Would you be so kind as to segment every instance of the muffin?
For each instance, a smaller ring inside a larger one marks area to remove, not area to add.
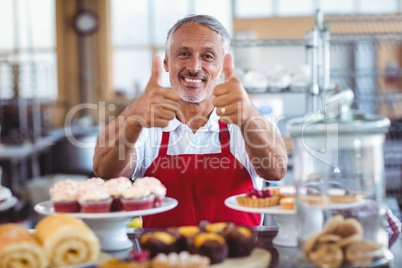
[[[225,238],[229,249],[228,257],[240,257],[249,256],[255,245],[255,237],[253,233],[249,228],[242,226],[237,226],[233,223],[229,223],[222,233]]]
[[[183,251],[179,253],[173,252],[168,254],[160,253],[152,260],[152,267],[155,268],[204,268],[209,266],[210,262],[209,258],[205,256],[202,256],[198,254],[191,254],[187,251]]]
[[[262,190],[260,190],[252,189],[247,192],[246,195],[239,196],[236,198],[238,203],[240,206],[251,207],[269,207],[277,205],[279,200],[279,188],[277,192],[277,190],[269,189],[270,188],[266,188]]]
[[[200,224],[199,223],[201,229],[208,232],[212,232],[220,234],[222,234],[225,228],[228,226],[229,222],[222,222],[210,223],[209,221],[203,220],[205,221],[201,221]]]
[[[179,252],[181,251],[185,251],[189,250],[189,245],[192,238],[199,233],[200,233],[201,229],[197,226],[179,226],[181,227],[176,227],[168,228],[168,232],[172,234],[176,239],[176,247]]]
[[[190,247],[190,252],[194,254],[199,254],[205,256],[209,258],[212,264],[221,263],[227,258],[228,254],[228,247],[226,243],[225,238],[221,235],[216,233],[210,232],[204,232],[196,235],[192,240]]]
[[[148,188],[153,195],[155,196],[154,203],[154,207],[160,207],[164,198],[166,195],[166,187],[157,179],[153,177],[143,177],[145,178],[140,178],[135,181],[133,185],[136,187],[138,186]]]
[[[87,188],[86,190],[82,190],[79,194],[79,198],[78,201],[81,207],[81,211],[84,213],[105,213],[110,212],[112,203],[112,199],[108,191],[105,187],[98,186],[96,185],[92,185],[91,188]]]
[[[55,212],[66,213],[75,213],[80,212],[81,209],[78,200],[79,195],[78,188],[78,182],[68,179],[67,180],[59,181],[54,184],[50,189],[49,192],[53,206]]]
[[[155,196],[153,195],[149,189],[144,186],[140,185],[134,185],[133,183],[133,186],[127,189],[122,193],[121,197],[121,201],[126,211],[131,211],[138,210],[149,209],[153,208]]]
[[[140,245],[142,249],[148,250],[150,253],[150,257],[153,258],[159,253],[163,253],[167,254],[171,252],[176,252],[177,250],[175,243],[175,237],[171,234],[167,232],[163,231],[157,231],[155,232],[148,232],[141,236],[139,240]]]
[[[105,182],[104,185],[113,199],[111,209],[112,212],[125,210],[124,209],[123,205],[120,199],[121,196],[124,191],[132,186],[132,183],[128,178],[124,177],[119,177],[117,178],[113,178]]]

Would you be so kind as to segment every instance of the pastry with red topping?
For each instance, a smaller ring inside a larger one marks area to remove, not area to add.
[[[251,207],[269,207],[278,205],[279,197],[279,191],[273,191],[270,189],[265,189],[261,190],[251,189],[246,194],[246,195],[239,196],[236,198],[238,203],[240,206]]]

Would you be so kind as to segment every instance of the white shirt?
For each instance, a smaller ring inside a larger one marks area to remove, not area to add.
[[[163,132],[170,132],[167,154],[170,155],[193,154],[209,154],[221,152],[221,144],[219,140],[219,117],[216,113],[216,107],[211,114],[206,124],[194,133],[188,126],[182,123],[176,118],[172,119],[165,128],[143,128],[139,138],[135,145],[137,163],[133,175],[134,179],[143,177],[146,170],[157,157],[159,153]],[[251,163],[246,151],[244,140],[239,127],[234,124],[228,124],[228,128],[230,136],[230,150],[232,154],[247,170],[251,178],[256,189],[261,189],[263,181],[257,174]],[[186,168],[181,166],[178,168]],[[180,164],[185,166],[185,163]]]

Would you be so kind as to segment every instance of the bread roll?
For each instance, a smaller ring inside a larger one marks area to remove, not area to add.
[[[48,266],[48,261],[43,250],[32,234],[24,227],[20,225],[12,223],[7,223],[9,224],[0,225],[0,268],[6,267],[9,268],[17,267],[22,268],[44,268]]]
[[[37,225],[35,235],[42,246],[49,260],[52,267],[57,267],[81,264],[86,262],[97,261],[100,254],[100,244],[98,239],[91,229],[81,220],[65,214],[56,214],[58,215],[49,216],[41,220]]]

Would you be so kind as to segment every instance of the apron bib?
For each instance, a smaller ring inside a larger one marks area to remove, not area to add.
[[[143,224],[144,228],[151,228],[191,225],[198,225],[201,220],[207,220],[212,223],[230,221],[236,224],[242,224],[248,226],[260,226],[261,214],[241,212],[234,210],[225,206],[224,201],[227,197],[238,194],[244,193],[253,188],[252,180],[247,170],[230,152],[230,146],[229,133],[226,125],[219,121],[221,148],[221,153],[207,154],[197,154],[167,155],[170,132],[163,132],[161,145],[158,156],[151,164],[145,172],[145,176],[150,176],[158,178],[167,188],[166,196],[175,198],[178,202],[178,206],[169,211],[158,214],[147,216],[143,216]]]

